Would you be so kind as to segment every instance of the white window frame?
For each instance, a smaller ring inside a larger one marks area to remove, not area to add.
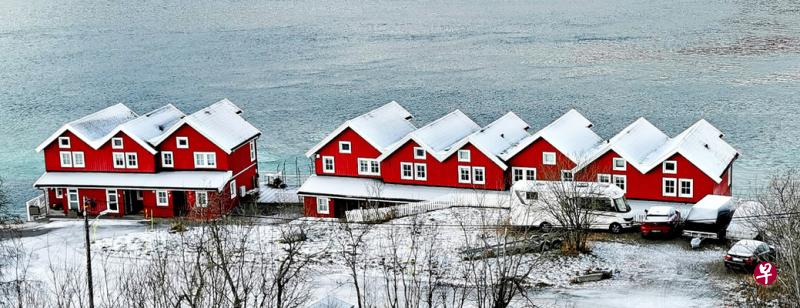
[[[339,153],[348,154],[352,153],[352,143],[349,141],[339,141]],[[344,149],[345,144],[347,147],[347,149]]]
[[[138,167],[138,154],[133,152],[125,152],[125,156],[126,168],[133,169],[139,168]],[[131,156],[133,159],[134,164],[131,164]]]
[[[237,197],[237,190],[236,181],[234,178],[229,184],[231,199],[233,199]]]
[[[165,167],[174,168],[174,156],[173,152],[169,151],[162,151],[161,154],[162,167]],[[169,164],[167,164],[167,155],[169,158]]]
[[[333,156],[322,156],[322,165],[323,173],[335,173],[335,160]],[[331,169],[327,168],[327,164],[326,161],[330,159],[330,168]]]
[[[379,176],[380,174],[380,164],[376,159],[358,158],[358,175]],[[365,163],[366,169],[367,170],[362,170],[362,163]],[[373,167],[377,166],[377,171],[373,171]]]
[[[561,181],[568,182],[566,181],[573,182],[574,180],[574,175],[571,170],[563,169],[565,170],[561,170]],[[569,175],[569,179],[566,179],[568,178],[564,175]]]
[[[617,179],[622,179],[622,183],[624,184],[624,188],[621,189],[625,192],[627,192],[627,176],[625,175],[612,175],[612,184],[617,185]]]
[[[256,149],[255,140],[253,140],[249,142],[250,158],[251,162],[255,161],[256,159]]]
[[[203,208],[208,207],[209,200],[208,199],[208,192],[204,191],[195,191],[195,205],[198,207]],[[200,199],[201,194],[203,197],[205,202],[203,203],[200,202],[201,198]]]
[[[472,181],[472,172],[470,167],[468,166],[458,166],[458,183],[466,184],[470,184]],[[466,178],[461,177],[463,176],[462,172],[466,170]]]
[[[691,179],[679,179],[678,184],[676,188],[679,197],[684,198],[692,198],[694,190],[693,185],[693,180]],[[689,190],[690,190],[688,194],[683,193],[683,183],[689,183]]]
[[[405,162],[401,162],[400,165],[400,178],[403,180],[413,180],[414,178],[414,168],[412,163]],[[409,175],[405,175],[405,167],[408,167],[409,173]]]
[[[600,183],[612,183],[612,178],[610,174],[598,174],[597,182]],[[606,181],[602,181],[605,177]]]
[[[59,199],[63,199],[63,192],[62,188],[54,188],[55,197]]]
[[[112,213],[119,213],[119,197],[116,189],[107,189],[106,192],[106,210]],[[110,196],[114,196],[115,202],[113,202],[116,206],[116,210],[112,210],[111,207],[112,202]]]
[[[69,149],[71,146],[71,142],[70,137],[59,137],[58,140],[58,144],[59,148],[64,149]],[[63,143],[63,141],[66,141],[66,143]]]
[[[426,181],[427,179],[427,165],[424,163],[415,163],[414,166],[414,179],[417,180],[422,181]],[[419,176],[419,171],[421,170],[423,174],[423,176]],[[419,168],[422,167],[421,169]]]
[[[126,156],[124,152],[112,152],[112,159],[113,167],[115,168],[122,169],[126,168]],[[117,164],[118,162],[117,158],[121,158],[122,164]]]
[[[516,167],[512,167],[512,182],[516,182],[520,180],[528,180],[532,181],[536,180],[537,172],[536,168]],[[532,179],[528,179],[528,172],[532,172],[533,173],[533,177]],[[521,178],[517,180],[516,174],[518,170],[521,174]]]
[[[427,156],[426,150],[422,147],[414,147],[413,150],[414,151],[413,155],[414,159],[426,159],[426,154]],[[422,155],[418,155],[418,154],[421,150]]]
[[[156,201],[156,205],[159,206],[169,206],[169,192],[166,190],[157,190],[155,193]],[[163,192],[165,202],[161,202],[161,196],[160,196]]]
[[[330,207],[329,198],[323,197],[317,197],[316,200],[317,213],[320,214],[330,214]],[[321,207],[321,205],[324,205],[324,211]]]
[[[179,136],[177,137],[176,138],[176,148],[181,149],[188,149],[189,147],[189,141],[188,137],[183,136]],[[183,141],[185,142],[185,145],[181,145],[182,140]]]
[[[84,152],[80,151],[74,151],[76,152],[72,152],[72,167],[77,168],[84,168],[85,166],[85,157]],[[80,163],[77,162],[81,161],[80,162]]]
[[[119,137],[115,137],[111,139],[111,145],[112,149],[123,149],[124,147],[124,143],[123,138]],[[119,145],[117,145],[117,142],[119,142]]]
[[[625,171],[627,168],[627,161],[623,158],[616,157],[612,159],[612,169],[616,171]],[[617,162],[621,162],[623,166],[619,167],[618,168]]]
[[[59,151],[60,162],[60,166],[64,168],[70,168],[73,166],[72,161],[72,153],[68,151],[61,151],[60,153]]]
[[[216,153],[212,152],[194,152],[193,154],[194,160],[194,164],[195,168],[210,168],[212,169],[217,167],[216,160]],[[198,161],[198,157],[202,157],[202,161]],[[197,163],[200,162],[200,164]]]
[[[542,164],[545,165],[556,165],[557,163],[557,157],[555,152],[542,152]],[[550,158],[552,159],[547,159]]]
[[[473,184],[485,184],[486,182],[486,172],[485,167],[472,167],[472,180]],[[477,174],[481,174],[482,179],[480,180],[476,179],[478,178]]]
[[[678,180],[675,178],[662,178],[662,196],[669,197],[675,197],[677,196],[678,186]],[[668,183],[672,183],[672,192],[668,192]]]
[[[677,165],[677,161],[671,160],[667,160],[662,163],[662,172],[665,174],[677,174],[678,167]],[[667,165],[670,165],[668,164],[672,164],[673,168],[672,170],[668,170]]]
[[[457,154],[458,156],[458,162],[470,162],[471,160],[471,151],[469,150],[458,150]]]

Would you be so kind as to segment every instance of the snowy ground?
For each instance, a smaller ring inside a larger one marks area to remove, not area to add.
[[[714,269],[719,266],[724,251],[723,247],[705,244],[705,249],[691,251],[686,240],[641,241],[636,234],[617,236],[602,234],[592,245],[593,253],[576,257],[564,257],[556,252],[525,255],[525,263],[535,267],[533,280],[550,286],[538,289],[534,294],[536,303],[543,306],[570,307],[575,306],[616,307],[637,306],[692,307],[718,306],[730,303],[725,298],[734,284],[733,277],[714,273]],[[382,224],[361,227],[367,232],[365,246],[367,262],[376,268],[392,247],[400,247],[400,254],[409,254],[412,225],[419,224],[416,234],[417,243],[425,244],[436,243],[434,253],[452,282],[458,281],[466,266],[457,252],[481,239],[481,234],[496,234],[497,229],[478,226],[500,224],[506,216],[507,211],[495,209],[454,208],[398,219]],[[258,243],[276,245],[282,227],[303,225],[308,237],[304,252],[316,254],[312,284],[314,300],[331,295],[354,303],[354,296],[349,285],[345,267],[338,254],[343,233],[341,224],[332,220],[311,219],[283,220],[261,219],[253,231]],[[125,262],[132,258],[146,258],[155,250],[168,250],[178,243],[178,235],[167,232],[166,224],[151,226],[145,222],[124,220],[101,220],[92,232],[93,250],[108,263]],[[85,259],[83,252],[83,226],[80,220],[61,220],[37,226],[22,241],[31,253],[31,276],[47,281],[48,264],[56,263],[82,269]],[[597,267],[617,269],[618,273],[611,280],[575,285],[568,282],[578,270]],[[374,288],[383,285],[380,271],[369,271],[367,284]],[[392,236],[398,241],[393,243],[389,240]],[[189,233],[198,231],[190,227]]]

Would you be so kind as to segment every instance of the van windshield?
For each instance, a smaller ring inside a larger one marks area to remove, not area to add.
[[[617,211],[620,212],[626,213],[631,211],[631,209],[627,203],[625,198],[624,197],[620,198],[614,199],[614,201]]]

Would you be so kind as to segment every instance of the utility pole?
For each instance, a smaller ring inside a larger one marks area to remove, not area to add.
[[[88,214],[85,204],[84,207],[84,216],[85,238],[86,255],[87,269],[87,281],[88,285],[89,305],[90,308],[94,308],[93,286],[92,269],[91,259],[90,236],[89,227]]]

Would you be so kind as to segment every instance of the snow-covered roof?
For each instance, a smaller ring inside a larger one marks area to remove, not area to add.
[[[383,153],[387,148],[417,128],[410,121],[412,115],[398,103],[393,101],[364,114],[349,120],[341,125],[308,151],[305,156],[310,157],[349,127],[353,130],[379,151]]]
[[[261,134],[261,132],[241,116],[241,109],[227,99],[224,99],[187,116],[186,116],[174,125],[166,132],[150,139],[150,143],[157,144],[162,142],[175,131],[184,124],[189,125],[222,149],[228,153],[245,142]]]
[[[718,213],[722,210],[727,208],[729,210],[732,205],[732,197],[728,196],[714,195],[707,195],[692,207],[686,218],[687,221],[716,221],[718,217]]]
[[[148,142],[165,134],[171,128],[178,123],[185,114],[177,108],[171,104],[168,104],[121,125],[122,129],[129,135],[137,137]]]
[[[624,191],[617,186],[609,183],[587,182],[572,182],[556,181],[524,180],[519,180],[514,183],[511,188],[511,191],[515,192],[520,191],[538,191],[542,192],[553,191],[573,191],[579,195],[594,196],[604,196],[615,199],[624,197]]]
[[[384,159],[390,155],[409,141],[413,140],[427,151],[431,155],[440,161],[444,160],[458,142],[481,129],[479,125],[458,109],[422,127],[411,132],[388,148],[378,159],[379,161]]]
[[[544,139],[575,163],[579,162],[583,159],[592,155],[604,141],[591,129],[592,123],[576,110],[572,109],[536,133],[523,139],[518,143],[500,155],[503,160],[509,160],[521,151],[540,138]]]
[[[232,173],[228,171],[167,171],[155,173],[123,173],[101,172],[46,172],[34,183],[34,187],[87,187],[120,188],[167,189],[210,189],[221,190],[232,177]]]
[[[491,123],[485,126],[478,131],[469,135],[450,147],[450,148],[444,155],[445,158],[451,156],[468,143],[470,143],[503,169],[507,169],[507,165],[499,158],[500,153],[517,143],[522,139],[529,136],[527,130],[530,126],[513,112],[509,112]]]
[[[65,124],[38,146],[35,150],[38,152],[42,150],[65,132],[68,130],[95,149],[99,148],[104,142],[109,134],[120,125],[137,117],[138,115],[122,103],[119,103]]]

